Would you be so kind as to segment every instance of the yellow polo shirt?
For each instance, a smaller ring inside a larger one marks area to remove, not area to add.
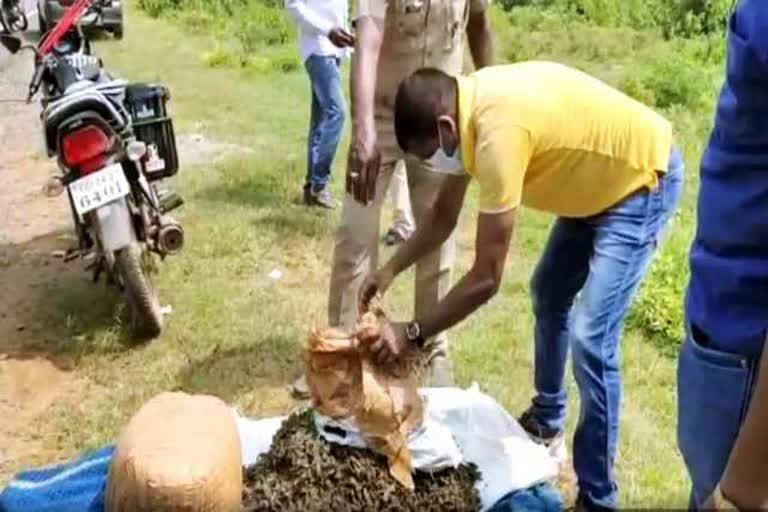
[[[482,69],[458,80],[460,138],[465,169],[479,182],[481,212],[504,212],[522,205],[566,217],[585,217],[602,212],[643,187],[654,188],[658,185],[657,171],[666,172],[672,145],[672,127],[670,122],[653,110],[589,75],[557,63],[533,61]]]

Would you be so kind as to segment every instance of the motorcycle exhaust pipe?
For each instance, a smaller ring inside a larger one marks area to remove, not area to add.
[[[164,218],[161,226],[158,232],[157,237],[158,247],[161,253],[171,255],[180,252],[184,244],[184,231],[181,225],[172,219]]]

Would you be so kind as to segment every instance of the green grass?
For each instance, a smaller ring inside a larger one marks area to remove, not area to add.
[[[178,133],[202,133],[209,139],[237,144],[253,152],[230,155],[219,162],[184,163],[176,185],[187,201],[178,216],[188,233],[188,245],[180,256],[170,258],[161,267],[159,282],[162,302],[174,306],[164,335],[146,347],[130,348],[122,344],[122,332],[115,322],[119,308],[111,305],[108,292],[97,291],[86,281],[53,283],[44,293],[40,329],[60,341],[50,349],[70,357],[84,388],[75,401],[60,403],[31,426],[31,436],[42,438],[62,456],[113,441],[126,421],[145,400],[164,389],[216,394],[254,416],[281,414],[293,406],[284,389],[299,368],[297,352],[313,325],[324,323],[332,245],[339,214],[308,210],[297,204],[303,176],[309,89],[303,72],[267,75],[247,69],[212,67],[206,58],[217,44],[206,36],[192,35],[178,25],[145,16],[129,5],[125,42],[101,42],[97,49],[109,67],[134,80],[162,81],[172,89],[171,106]],[[617,466],[622,503],[625,507],[685,507],[688,492],[684,469],[675,445],[675,332],[679,331],[681,285],[684,281],[685,257],[692,230],[696,166],[708,129],[711,106],[672,105],[665,111],[675,122],[691,169],[682,208],[636,307],[622,344],[625,385],[621,441]],[[532,392],[532,318],[527,284],[546,237],[551,217],[525,210],[520,221],[502,292],[488,305],[452,332],[452,350],[459,382],[464,386],[476,381],[515,415],[528,405]],[[500,56],[506,60],[535,57],[556,59],[578,66],[619,85],[631,69],[652,69],[658,56],[681,49],[678,42],[666,42],[653,32],[564,24],[557,17],[520,9],[511,24],[501,11],[494,11]],[[474,191],[461,225],[458,277],[471,263],[475,215]],[[390,309],[398,315],[408,315],[412,285],[405,275],[388,296]],[[573,428],[578,410],[577,393],[570,377],[569,429]],[[341,156],[335,169],[334,192],[341,195]],[[275,267],[284,273],[277,282],[267,276]],[[28,462],[40,462],[31,453]]]

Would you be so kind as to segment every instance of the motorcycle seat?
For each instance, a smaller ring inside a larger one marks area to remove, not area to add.
[[[119,134],[125,127],[130,125],[130,119],[125,109],[109,99],[96,88],[91,87],[65,95],[49,103],[45,108],[42,116],[47,146],[49,153],[55,153],[57,149],[58,129],[61,124],[70,118],[85,112],[92,112],[100,117]]]

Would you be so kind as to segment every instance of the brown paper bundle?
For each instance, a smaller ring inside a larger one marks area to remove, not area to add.
[[[201,512],[214,511],[235,512],[240,510],[242,488],[241,447],[234,413],[224,402],[212,396],[192,396],[182,393],[163,393],[148,401],[136,414],[120,436],[110,468],[106,496],[106,512]]]
[[[422,424],[423,418],[423,403],[417,392],[421,365],[420,354],[411,352],[402,360],[390,366],[382,366],[374,361],[368,349],[371,344],[378,340],[381,324],[386,321],[382,312],[378,310],[363,315],[353,335],[333,329],[313,332],[305,349],[306,375],[314,406],[323,414],[335,419],[354,416],[362,434],[375,449],[387,456],[391,475],[409,489],[415,488],[411,472],[411,455],[407,445],[408,435]]]

